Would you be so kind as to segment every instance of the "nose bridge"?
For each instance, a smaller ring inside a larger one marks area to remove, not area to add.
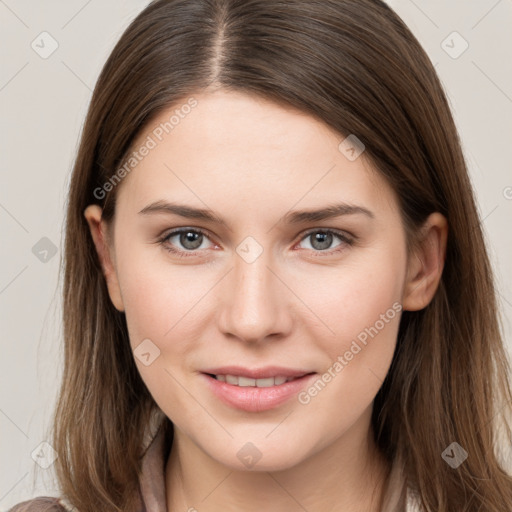
[[[222,299],[223,309],[221,313],[221,327],[225,334],[230,334],[240,339],[248,341],[257,341],[262,340],[271,335],[284,334],[290,327],[289,313],[286,309],[286,300],[283,296],[283,286],[271,270],[272,264],[269,251],[265,251],[249,240],[245,245],[241,242],[233,261],[234,268]]]

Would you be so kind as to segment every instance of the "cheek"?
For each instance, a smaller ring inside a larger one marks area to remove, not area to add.
[[[338,284],[329,288],[330,299],[319,311],[319,315],[335,333],[329,333],[322,324],[309,334],[321,352],[327,355],[324,359],[325,363],[318,376],[298,397],[305,431],[314,432],[319,424],[330,425],[317,444],[318,449],[327,445],[348,429],[369,409],[389,370],[395,348],[401,312],[401,290],[403,268],[389,259],[386,272],[370,272],[370,268],[363,265],[339,276]]]
[[[201,276],[199,272],[191,267],[172,267],[162,254],[148,265],[149,256],[141,252],[138,256],[132,252],[129,258],[120,258],[118,262],[119,277],[131,347],[140,376],[158,405],[176,425],[185,425],[190,420],[189,416],[194,414],[190,406],[190,396],[183,391],[183,374],[186,370],[191,354],[199,344],[204,327],[198,317],[201,310],[201,299],[214,284],[207,281],[207,275]]]
[[[185,336],[176,336],[186,330],[189,335],[189,340],[194,337],[193,328],[197,324],[194,319],[200,299],[210,287],[205,282],[207,275],[201,275],[201,270],[183,266],[174,266],[165,260],[165,253],[152,249],[153,255],[146,249],[141,250],[139,254],[133,253],[128,257],[120,258],[118,262],[118,274],[132,348],[145,339],[150,338],[163,350],[167,350],[171,347],[178,352],[187,344]]]
[[[344,367],[338,365],[336,374],[343,372],[348,380],[344,383],[355,390],[370,379],[379,385],[379,379],[383,380],[389,368],[395,347],[401,313],[402,292],[406,271],[405,249],[397,239],[395,247],[391,244],[369,250],[359,258],[355,257],[335,270],[331,268],[323,274],[315,274],[300,280],[301,287],[298,293],[322,322],[310,322],[310,336],[323,353],[329,355],[326,359],[326,370],[337,361]]]

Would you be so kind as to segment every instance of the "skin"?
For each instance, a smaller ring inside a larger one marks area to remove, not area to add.
[[[434,212],[426,221],[418,246],[409,255],[406,250],[406,238],[395,193],[362,155],[352,162],[337,148],[343,137],[309,115],[268,101],[238,93],[219,90],[195,95],[198,105],[124,178],[117,191],[116,215],[110,227],[101,218],[101,207],[91,204],[84,212],[100,259],[114,307],[125,312],[132,350],[148,337],[161,353],[148,367],[135,358],[141,376],[155,400],[175,426],[175,438],[165,471],[168,510],[233,511],[379,511],[388,467],[372,442],[370,419],[374,399],[388,371],[395,350],[400,314],[396,315],[307,405],[294,398],[274,410],[246,413],[222,403],[208,390],[198,372],[214,365],[239,364],[250,368],[271,365],[301,368],[323,374],[365,328],[373,325],[396,301],[406,310],[421,310],[431,301],[440,280],[446,247],[447,223],[443,216]],[[368,208],[374,215],[354,214],[308,223],[286,224],[283,219],[289,211],[317,209],[339,201]],[[164,213],[140,214],[141,209],[160,199],[212,210],[226,225]],[[187,252],[178,235],[161,244],[157,240],[177,228],[201,228],[209,234],[190,257],[180,258],[164,249],[166,245]],[[334,236],[324,250],[308,230],[334,229],[352,235],[352,245]],[[248,235],[255,239],[264,252],[249,264],[235,250]],[[245,467],[236,454],[250,440],[263,455],[253,468]],[[139,136],[133,147],[138,147],[159,123],[168,120],[175,106],[156,118]]]

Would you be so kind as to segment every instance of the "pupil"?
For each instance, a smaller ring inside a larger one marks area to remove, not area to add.
[[[203,235],[199,233],[189,232],[185,232],[187,233],[182,233],[180,242],[181,242],[183,246],[189,249],[195,249],[201,245],[201,242],[200,237]],[[199,238],[199,244],[198,242],[197,244],[198,240]]]
[[[316,233],[314,239],[315,239],[315,243],[320,243],[318,244],[320,245],[315,248],[321,249],[325,249],[329,247],[332,241],[332,234],[328,233]],[[315,247],[314,243],[313,246]]]

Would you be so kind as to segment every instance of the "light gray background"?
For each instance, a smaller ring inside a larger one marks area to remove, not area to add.
[[[0,30],[2,64],[0,68],[0,101],[2,117],[0,143],[1,186],[0,193],[1,256],[0,277],[1,350],[0,367],[0,512],[20,501],[38,495],[57,495],[52,469],[41,470],[31,458],[33,450],[49,437],[48,426],[55,401],[62,367],[60,356],[61,337],[59,291],[57,287],[66,191],[82,124],[94,84],[106,58],[127,25],[148,2],[144,0],[87,0],[58,1],[0,0]],[[512,54],[512,0],[436,0],[390,0],[390,4],[406,22],[428,52],[444,84],[461,136],[498,280],[508,350],[512,353],[512,229],[512,175],[510,168],[512,153]],[[32,249],[45,236],[56,246],[56,255],[33,254]],[[30,47],[34,39],[40,51],[51,49],[49,36],[39,36],[45,30],[59,43],[56,51],[45,60]],[[457,58],[452,58],[441,45],[454,55],[463,48],[461,39],[451,35],[456,30],[470,46]],[[33,476],[39,476],[36,487],[32,488]]]

